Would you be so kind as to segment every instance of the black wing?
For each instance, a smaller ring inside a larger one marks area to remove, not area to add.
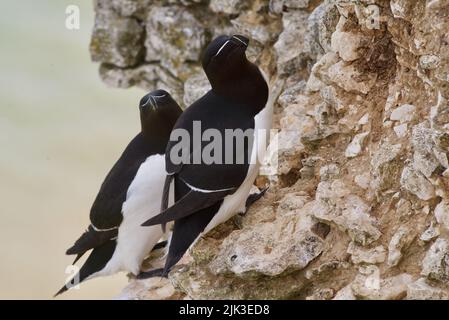
[[[73,263],[75,263],[85,252],[89,250],[100,246],[109,240],[117,237],[118,233],[118,229],[114,229],[105,231],[96,231],[91,225],[80,237],[74,244],[73,246],[66,251],[66,255],[75,255],[73,254],[79,255]]]
[[[211,206],[222,200],[225,196],[234,192],[234,189],[228,190],[215,192],[205,193],[191,190],[174,204],[174,205],[143,223],[142,226],[148,226],[160,224],[165,224],[168,222],[179,219],[184,218],[200,210]]]

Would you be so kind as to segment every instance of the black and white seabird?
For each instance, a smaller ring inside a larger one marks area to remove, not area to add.
[[[79,282],[96,277],[109,275],[122,271],[132,272],[135,276],[139,274],[142,262],[152,249],[157,245],[163,234],[160,225],[149,228],[142,228],[141,223],[159,211],[163,192],[164,181],[166,176],[164,155],[172,128],[183,111],[169,93],[163,90],[156,90],[144,96],[140,102],[141,132],[131,141],[106,177],[92,206],[90,213],[90,219],[91,223],[87,230],[66,253],[70,255],[78,255],[74,263],[88,250],[93,249],[76,278]],[[70,285],[64,285],[56,295],[63,293],[68,289]]]
[[[166,152],[166,168],[168,173],[164,190],[173,183],[175,187],[175,203],[170,207],[163,203],[162,212],[145,222],[143,226],[152,226],[175,220],[169,251],[164,269],[158,272],[151,272],[150,276],[166,275],[181,258],[188,249],[199,237],[236,214],[246,210],[246,205],[258,198],[253,196],[247,197],[258,174],[260,164],[258,155],[263,155],[266,145],[263,143],[252,146],[254,139],[248,139],[244,154],[244,163],[236,164],[234,155],[234,164],[207,164],[203,162],[195,164],[194,159],[201,150],[209,142],[202,142],[200,151],[193,146],[188,163],[175,164],[171,158],[171,150],[179,141],[169,141]],[[218,37],[207,47],[202,60],[202,66],[211,84],[212,89],[186,109],[177,122],[173,130],[183,129],[188,131],[193,140],[193,123],[200,120],[202,133],[209,129],[216,129],[225,137],[225,129],[254,129],[255,134],[260,129],[265,129],[267,135],[272,124],[273,100],[269,95],[269,88],[264,76],[256,65],[248,61],[245,54],[249,41],[246,37],[239,35]],[[223,159],[227,156],[223,153]]]

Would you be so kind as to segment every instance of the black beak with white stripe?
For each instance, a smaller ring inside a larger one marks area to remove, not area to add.
[[[66,253],[70,255],[76,255],[75,263],[84,253],[93,249],[76,278],[82,281],[98,276],[105,276],[121,271],[126,271],[137,275],[140,271],[142,261],[157,244],[163,235],[160,227],[155,227],[150,230],[140,227],[141,221],[151,217],[151,213],[159,209],[163,191],[162,187],[166,176],[164,155],[172,128],[183,111],[169,93],[163,90],[156,90],[144,96],[139,103],[141,130],[128,145],[118,160],[107,175],[92,206],[90,213],[90,226]],[[67,291],[68,286],[64,286],[57,294]]]
[[[224,221],[244,208],[258,169],[249,163],[258,146],[253,146],[254,139],[246,139],[244,151],[233,148],[234,155],[242,151],[244,162],[228,164],[225,160],[227,151],[224,139],[222,143],[223,157],[221,163],[205,163],[200,154],[207,142],[199,142],[203,148],[191,151],[189,159],[186,163],[175,163],[170,157],[170,152],[178,141],[169,141],[166,152],[166,169],[168,173],[165,184],[169,185],[174,184],[175,194],[175,202],[172,206],[162,203],[162,212],[145,222],[144,227],[175,221],[167,259],[164,269],[160,274],[164,277],[178,261],[202,232],[206,232],[216,225],[217,221]],[[248,61],[245,54],[249,41],[246,37],[239,35],[217,37],[206,49],[202,59],[203,68],[211,84],[212,89],[188,108],[178,120],[174,128],[186,130],[193,138],[193,123],[200,120],[202,133],[209,129],[218,130],[224,138],[227,130],[244,130],[257,128],[257,115],[263,112],[268,99],[268,85],[257,66]],[[201,159],[201,163],[194,164],[193,159]]]

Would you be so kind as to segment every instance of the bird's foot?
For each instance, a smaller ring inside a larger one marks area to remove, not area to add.
[[[168,242],[169,241],[166,240],[159,242],[155,245],[151,251],[152,252],[166,247]]]
[[[139,273],[136,277],[136,279],[140,280],[152,278],[156,277],[160,277],[167,278],[167,274],[164,273],[164,269],[162,268],[158,268],[160,269],[156,269]]]
[[[245,208],[246,206],[246,208],[245,212],[239,214],[242,216],[246,215],[247,212],[250,206],[252,205],[262,197],[264,197],[263,196],[269,188],[268,186],[258,193],[254,193],[249,195],[246,201]]]

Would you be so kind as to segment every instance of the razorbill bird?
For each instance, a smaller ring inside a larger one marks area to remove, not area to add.
[[[174,163],[171,152],[178,142],[171,139],[166,149],[166,168],[168,173],[164,188],[166,193],[169,185],[175,184],[175,203],[169,208],[166,201],[162,206],[162,212],[145,222],[144,227],[175,221],[170,245],[165,267],[158,272],[151,272],[151,276],[166,276],[172,266],[176,264],[188,249],[198,238],[237,213],[245,211],[245,204],[251,188],[258,174],[260,164],[258,155],[264,154],[266,144],[262,143],[253,146],[254,139],[246,139],[243,154],[233,154],[233,161],[231,165],[225,162],[208,164],[201,157],[201,150],[207,142],[201,142],[201,148],[192,147],[187,161]],[[207,47],[202,59],[202,66],[213,88],[188,108],[177,121],[173,133],[177,129],[188,130],[194,146],[194,126],[199,121],[203,133],[209,129],[218,130],[224,138],[227,130],[241,130],[254,129],[253,135],[263,128],[267,135],[272,124],[273,100],[269,95],[267,81],[257,66],[246,59],[245,51],[250,40],[240,35],[218,37]],[[238,156],[243,156],[244,162],[235,161]],[[229,152],[222,142],[224,153]],[[201,159],[200,163],[194,161],[196,157]],[[234,147],[233,152],[241,152]],[[226,159],[226,153],[221,158]]]
[[[75,277],[69,283],[75,279],[79,282],[96,277],[110,275],[123,270],[138,275],[143,260],[155,246],[164,234],[160,227],[142,228],[141,223],[159,211],[163,190],[164,181],[166,176],[164,155],[172,128],[183,111],[169,93],[163,90],[156,90],[146,95],[141,99],[139,107],[140,111],[141,131],[129,144],[106,177],[92,206],[90,213],[90,226],[66,253],[70,255],[78,255],[74,263],[88,250],[93,249],[88,258]],[[61,294],[70,287],[66,284],[56,295]]]

